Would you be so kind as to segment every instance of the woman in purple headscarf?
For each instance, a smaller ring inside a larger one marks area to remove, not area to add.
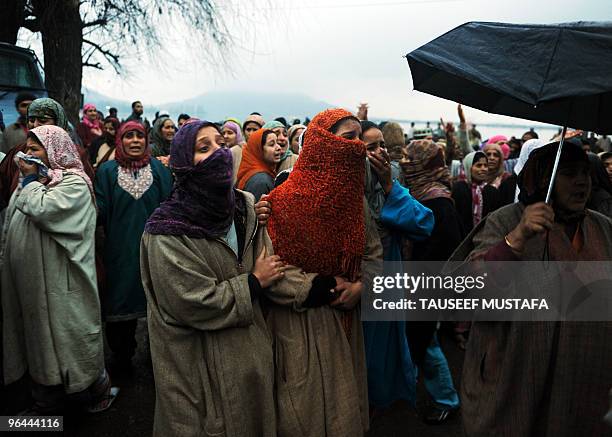
[[[141,274],[148,303],[148,324],[156,387],[155,436],[177,435],[186,436],[219,435],[238,437],[276,436],[276,425],[273,393],[274,373],[271,340],[266,328],[258,298],[260,292],[284,276],[284,266],[278,256],[267,256],[259,237],[252,194],[232,188],[232,153],[226,148],[222,132],[211,122],[193,120],[184,124],[173,139],[169,165],[175,175],[175,187],[171,197],[154,212],[147,223],[141,244]]]
[[[238,170],[242,159],[242,149],[245,143],[241,128],[237,123],[231,120],[225,122],[222,128],[222,133],[225,140],[226,147],[231,150],[233,162],[233,183],[236,184]]]

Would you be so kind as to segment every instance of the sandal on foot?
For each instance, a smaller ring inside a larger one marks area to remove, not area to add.
[[[87,408],[87,412],[92,413],[99,413],[108,410],[116,398],[120,390],[119,387],[111,387],[109,391],[106,395],[102,397],[100,401],[91,407]]]

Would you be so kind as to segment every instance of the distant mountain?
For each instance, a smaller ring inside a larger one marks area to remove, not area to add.
[[[320,111],[337,105],[313,99],[307,96],[298,94],[263,93],[241,92],[224,92],[216,91],[206,93],[184,101],[161,104],[150,104],[144,101],[145,109],[145,114],[151,121],[156,111],[166,109],[175,120],[180,113],[185,113],[200,118],[215,121],[221,121],[233,116],[241,120],[252,112],[260,112],[267,121],[280,116],[286,117],[290,121],[294,116],[302,120],[307,116],[311,118]],[[121,118],[127,117],[131,112],[131,103],[103,95],[92,90],[84,90],[85,102],[90,102],[96,104],[97,108],[107,114],[107,107],[116,107]]]

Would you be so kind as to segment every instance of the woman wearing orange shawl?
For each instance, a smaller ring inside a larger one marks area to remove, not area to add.
[[[250,192],[254,195],[256,202],[264,194],[268,194],[274,186],[274,179],[276,175],[276,167],[282,156],[281,148],[277,141],[277,136],[270,129],[259,129],[250,136],[248,141],[242,152],[242,158],[237,176],[237,185],[238,189]]]
[[[322,112],[313,119],[304,135],[303,149],[293,170],[283,184],[270,193],[271,213],[264,236],[268,253],[273,251],[291,265],[285,272],[285,278],[269,289],[267,296],[271,302],[268,310],[267,323],[272,335],[276,361],[276,375],[278,436],[316,436],[352,437],[363,435],[369,426],[369,416],[364,345],[359,306],[362,290],[368,290],[372,276],[381,274],[382,249],[375,225],[364,202],[365,144],[360,140],[361,128],[358,120],[348,111],[336,109]]]

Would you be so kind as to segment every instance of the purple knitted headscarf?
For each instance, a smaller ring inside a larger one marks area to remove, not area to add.
[[[216,125],[206,121],[194,120],[184,124],[175,135],[172,144],[170,158],[170,167],[175,175],[175,185],[171,196],[151,215],[145,227],[145,232],[156,235],[184,235],[191,238],[214,238],[226,235],[231,225],[236,207],[235,194],[232,184],[232,155],[229,149],[221,148],[196,165],[193,164],[194,148],[198,131],[205,127],[213,127],[218,130]]]

